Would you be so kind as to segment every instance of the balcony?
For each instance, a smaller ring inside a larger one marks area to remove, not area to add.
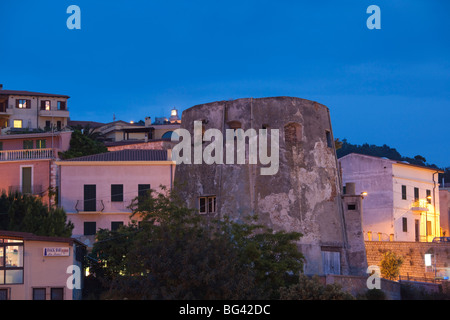
[[[428,209],[429,204],[427,200],[425,199],[419,199],[421,200],[417,200],[412,203],[411,208],[412,211],[420,212],[424,212],[429,211],[429,207]]]
[[[91,200],[77,200],[75,207],[76,212],[79,213],[97,213],[102,212],[105,208],[103,201],[104,200],[97,200],[93,199]]]
[[[0,116],[6,116],[4,115],[8,116],[12,115],[14,112],[12,108],[0,108]]]
[[[68,118],[69,116],[69,112],[67,109],[55,110],[44,110],[40,109],[39,112],[39,116],[44,117],[57,117]]]
[[[42,185],[29,185],[27,186],[9,186],[8,189],[8,194],[10,194],[18,192],[23,194],[40,195],[41,195],[47,191],[46,189],[45,191]]]
[[[0,161],[15,161],[30,160],[45,159],[49,159],[53,158],[53,148],[46,148],[44,149],[32,149],[14,150],[10,150],[0,151]]]

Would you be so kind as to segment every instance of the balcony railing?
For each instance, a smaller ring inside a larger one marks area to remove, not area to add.
[[[42,185],[30,185],[26,186],[9,186],[7,191],[10,194],[17,192],[24,194],[38,195],[42,195],[45,191]]]
[[[53,148],[46,148],[44,149],[34,149],[14,150],[10,150],[0,151],[0,161],[14,161],[25,160],[46,159],[53,158]]]
[[[419,199],[421,200],[416,200],[412,202],[411,206],[411,210],[414,211],[422,212],[423,211],[429,211],[428,207],[429,205],[428,201],[423,199]]]
[[[91,200],[77,200],[75,207],[76,212],[102,212],[105,208],[103,201],[104,200],[97,200],[93,199]]]

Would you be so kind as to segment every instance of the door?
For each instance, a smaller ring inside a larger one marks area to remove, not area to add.
[[[340,252],[336,251],[322,251],[322,255],[323,267],[324,274],[335,274],[339,275],[340,273]]]
[[[21,185],[22,183],[21,189],[22,193],[27,194],[31,194],[32,192],[32,168],[30,167],[22,167],[22,178]]]
[[[84,185],[84,211],[96,211],[96,185]]]
[[[415,241],[418,242],[420,241],[419,235],[420,236],[419,220],[416,219],[415,222]]]

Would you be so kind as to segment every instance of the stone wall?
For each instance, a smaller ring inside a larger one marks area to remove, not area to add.
[[[299,242],[299,249],[306,256],[305,274],[324,274],[329,267],[338,268],[336,261],[340,258],[340,272],[347,274],[359,273],[356,267],[364,264],[364,254],[358,257],[359,245],[348,243],[340,192],[341,188],[329,111],[327,107],[316,102],[293,97],[272,97],[259,99],[247,98],[228,101],[219,101],[192,107],[183,111],[181,127],[187,130],[194,137],[194,124],[201,122],[205,131],[219,132],[226,138],[226,130],[240,128],[245,131],[268,129],[255,140],[237,138],[229,144],[245,143],[245,153],[238,153],[245,156],[245,163],[223,161],[210,164],[194,164],[196,151],[201,155],[217,145],[206,141],[202,144],[187,143],[182,158],[194,159],[194,161],[176,165],[175,185],[179,186],[179,195],[185,199],[188,206],[197,209],[211,218],[219,218],[227,216],[236,221],[243,221],[250,216],[258,216],[258,222],[276,231],[299,232],[303,235]],[[267,175],[261,173],[274,163],[264,164],[260,161],[251,164],[249,154],[250,147],[258,146],[260,141],[265,141],[272,146],[278,145],[278,149],[270,156],[277,156],[277,172]],[[205,198],[214,199],[216,206],[211,206],[211,210],[199,209]],[[230,150],[230,158],[238,156],[236,147]],[[348,248],[356,248],[351,257],[353,261],[349,261]],[[360,245],[364,251],[364,242],[360,238]],[[174,148],[173,153],[175,157],[179,152]],[[228,144],[223,141],[216,146]]]
[[[449,276],[450,266],[450,243],[409,242],[381,241],[365,241],[367,260],[369,266],[374,265],[380,266],[380,263],[383,257],[383,252],[391,251],[405,259],[400,269],[400,279],[407,279],[419,281],[433,281],[435,274],[439,277],[445,276]],[[427,253],[432,255],[432,267],[425,267],[425,257]],[[435,264],[436,269],[433,268]]]

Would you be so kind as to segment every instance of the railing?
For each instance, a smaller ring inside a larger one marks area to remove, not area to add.
[[[46,148],[44,149],[32,149],[14,150],[10,150],[0,151],[0,161],[10,161],[25,160],[44,159],[53,158],[53,148]]]
[[[93,200],[77,200],[75,207],[76,212],[102,212],[105,208],[103,201],[104,200],[97,200],[91,199]]]
[[[8,193],[11,194],[17,192],[24,194],[40,195],[44,193],[45,191],[42,185],[30,185],[28,186],[9,186],[8,189]]]
[[[421,199],[420,200],[416,200],[412,202],[411,206],[411,210],[416,211],[428,211],[429,202],[427,200]]]

